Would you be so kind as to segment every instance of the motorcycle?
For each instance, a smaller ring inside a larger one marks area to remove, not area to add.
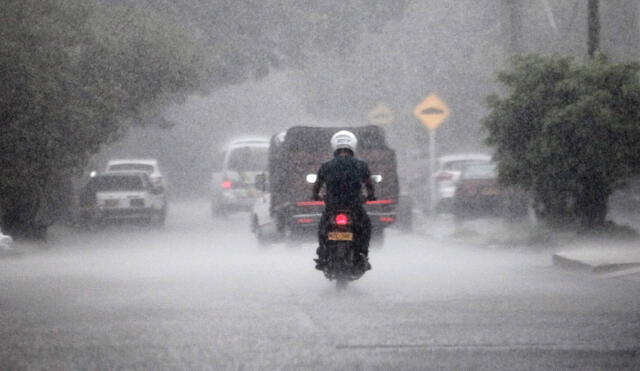
[[[327,256],[327,263],[323,271],[324,274],[327,279],[336,281],[336,288],[339,290],[346,288],[349,281],[353,281],[358,279],[370,268],[360,254],[357,244],[357,237],[358,230],[354,218],[354,213],[349,210],[337,210],[328,215],[329,220],[325,245]]]

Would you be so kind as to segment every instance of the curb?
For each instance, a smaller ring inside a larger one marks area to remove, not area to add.
[[[569,270],[586,272],[594,274],[605,274],[633,268],[640,267],[640,262],[620,263],[596,264],[590,264],[576,259],[572,259],[559,254],[553,254],[553,265]]]

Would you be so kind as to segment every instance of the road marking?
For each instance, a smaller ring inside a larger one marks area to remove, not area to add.
[[[595,344],[574,344],[552,343],[522,343],[508,344],[486,343],[480,343],[476,344],[340,344],[336,345],[336,349],[343,350],[360,350],[383,349],[415,349],[438,350],[516,350],[524,349],[549,350],[580,350],[595,351],[622,352],[634,354],[640,354],[640,348],[633,348],[611,349]]]

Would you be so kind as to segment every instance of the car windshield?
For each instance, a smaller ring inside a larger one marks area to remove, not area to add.
[[[93,178],[89,185],[91,187],[96,191],[113,191],[136,190],[144,190],[144,184],[141,177],[137,176],[117,175],[111,176],[102,176]]]
[[[267,169],[268,153],[268,149],[265,147],[240,147],[232,150],[229,160],[228,167],[229,170],[240,171],[263,171]]]
[[[110,165],[109,168],[110,171],[143,171],[149,173],[153,173],[154,169],[153,165],[136,163],[125,163],[123,164],[118,164]]]
[[[465,168],[462,177],[465,179],[489,179],[496,178],[497,174],[496,166],[493,164],[475,164],[477,165],[472,165]]]

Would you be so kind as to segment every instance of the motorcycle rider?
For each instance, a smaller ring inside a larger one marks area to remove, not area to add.
[[[326,241],[329,218],[333,211],[347,209],[353,213],[354,222],[355,242],[360,250],[356,264],[360,264],[365,269],[370,269],[371,267],[368,261],[368,250],[371,233],[371,222],[363,206],[362,191],[362,185],[365,185],[367,192],[366,200],[375,200],[374,189],[367,163],[355,157],[357,138],[352,132],[343,130],[334,134],[331,140],[331,145],[334,152],[334,158],[322,164],[317,174],[317,178],[313,186],[313,200],[321,200],[319,192],[323,185],[326,185],[325,208],[320,221],[318,236],[319,246],[317,250],[316,269],[322,270],[326,267],[327,259]]]

